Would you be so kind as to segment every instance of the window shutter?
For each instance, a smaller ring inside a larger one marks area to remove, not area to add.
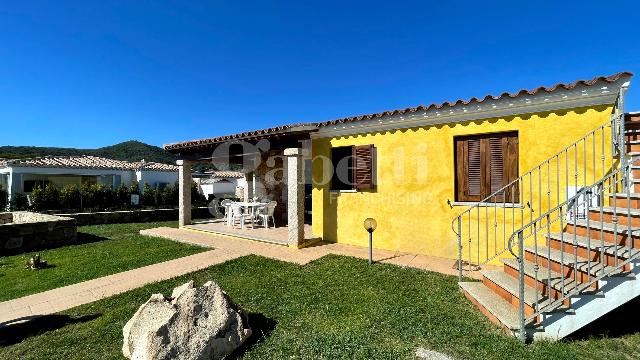
[[[502,139],[503,146],[504,166],[504,186],[517,179],[519,170],[518,169],[519,149],[517,133],[510,133]],[[507,188],[504,194],[504,201],[520,203],[518,182],[516,182]]]
[[[472,197],[481,195],[482,183],[482,170],[481,143],[481,139],[469,139],[467,142],[468,162],[467,177],[467,185],[468,183],[467,195]]]
[[[489,195],[501,189],[506,184],[504,174],[504,159],[503,148],[507,143],[508,137],[489,137],[490,163],[490,184]]]
[[[471,201],[475,202],[483,200],[518,177],[518,138],[516,132],[470,136],[455,138],[456,152],[456,165],[457,201]],[[517,183],[486,201],[493,202],[509,202],[514,201],[519,203],[519,195]]]
[[[354,189],[359,190],[368,190],[373,189],[374,185],[373,172],[373,145],[365,145],[361,146],[353,146],[353,173]]]

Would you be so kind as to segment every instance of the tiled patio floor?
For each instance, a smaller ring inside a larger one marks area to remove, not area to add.
[[[266,228],[259,226],[252,228],[250,224],[246,224],[244,229],[242,229],[238,226],[234,227],[227,226],[223,219],[217,219],[213,220],[207,220],[194,222],[194,224],[188,226],[185,228],[209,232],[220,235],[226,235],[237,236],[253,240],[262,241],[277,244],[286,245],[288,236],[288,228],[285,226]],[[314,240],[310,225],[305,225],[305,242],[310,242]]]

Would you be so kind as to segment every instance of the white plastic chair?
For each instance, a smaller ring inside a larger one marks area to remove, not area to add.
[[[265,228],[269,228],[269,224],[268,220],[271,219],[274,228],[275,227],[276,227],[275,223],[274,212],[276,205],[277,207],[277,203],[276,201],[272,201],[260,208],[259,209],[258,216],[260,219],[262,223]]]
[[[221,201],[220,204],[224,209],[224,213],[223,214],[226,220],[227,225],[230,226],[231,224],[231,219],[230,215],[231,215],[230,207],[233,202],[229,199],[225,199]]]
[[[250,214],[243,213],[243,209],[241,205],[234,203],[232,203],[230,207],[231,209],[231,225],[234,229],[237,222],[235,221],[240,220],[240,225],[242,230],[243,229],[244,231],[245,225],[246,218],[251,219],[252,227],[254,226],[254,222]]]

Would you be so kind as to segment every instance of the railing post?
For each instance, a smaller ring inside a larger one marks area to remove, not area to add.
[[[463,261],[462,256],[462,230],[461,217],[457,217],[457,225],[458,253],[458,263],[459,277],[459,281],[462,281],[463,273],[463,269],[462,265]]]
[[[525,290],[524,285],[524,262],[523,253],[524,255],[523,246],[524,248],[523,239],[523,230],[518,231],[518,253],[519,275],[519,313],[520,321],[519,338],[524,344],[526,341],[525,316],[525,301],[524,296]]]

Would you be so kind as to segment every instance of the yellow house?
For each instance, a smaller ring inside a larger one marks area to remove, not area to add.
[[[180,157],[180,226],[199,230],[302,248],[314,240],[368,246],[369,237],[363,226],[366,219],[375,218],[373,248],[448,258],[458,270],[462,293],[507,333],[523,339],[561,339],[640,295],[640,114],[624,114],[624,98],[632,75],[626,72],[547,87],[370,114],[317,123],[296,124],[164,146]],[[235,203],[225,219],[191,225],[189,206],[191,165],[196,161],[239,167],[246,173],[248,187],[244,201]],[[481,281],[464,281],[465,271],[475,271]],[[488,265],[502,265],[497,270]],[[250,219],[251,229],[244,228]]]
[[[362,224],[365,218],[377,219],[373,247],[377,248],[457,259],[461,256],[466,263],[479,264],[488,262],[505,253],[509,236],[529,219],[561,202],[608,171],[612,165],[610,121],[621,90],[631,77],[630,72],[613,75],[502,94],[363,115],[323,122],[295,124],[211,138],[169,144],[164,147],[179,157],[185,180],[193,163],[235,164],[247,174],[249,198],[265,196],[279,203],[274,218],[279,224],[298,224],[285,242],[301,247],[310,238],[320,238],[325,241],[367,246],[368,238]],[[579,149],[572,149],[527,178],[521,177],[592,132],[593,137]],[[286,149],[303,149],[298,155],[301,161],[298,177],[288,178]],[[302,211],[310,225],[311,235],[302,233]],[[183,226],[192,222],[182,200]],[[289,189],[295,183],[308,185]],[[456,216],[464,214],[458,225]]]
[[[373,247],[457,259],[458,251],[456,216],[475,207],[461,219],[464,254],[471,250],[470,262],[476,264],[485,262],[504,252],[506,242],[513,231],[534,215],[548,209],[547,190],[551,191],[552,205],[565,200],[568,192],[594,181],[594,173],[598,178],[610,165],[611,161],[602,162],[602,155],[611,160],[609,124],[620,88],[631,78],[629,73],[515,92],[465,101],[461,100],[342,119],[320,123],[318,131],[312,134],[313,168],[313,232],[325,240],[367,246],[367,237],[363,236],[362,221],[370,216],[378,221]],[[333,181],[328,181],[327,172],[336,162],[333,158],[343,147],[373,145],[374,186],[368,190],[339,189]],[[568,152],[528,178],[518,179],[597,128],[596,134],[578,149],[570,148]],[[516,182],[500,195],[486,199],[512,181]],[[565,162],[569,164],[569,178],[565,176]]]

